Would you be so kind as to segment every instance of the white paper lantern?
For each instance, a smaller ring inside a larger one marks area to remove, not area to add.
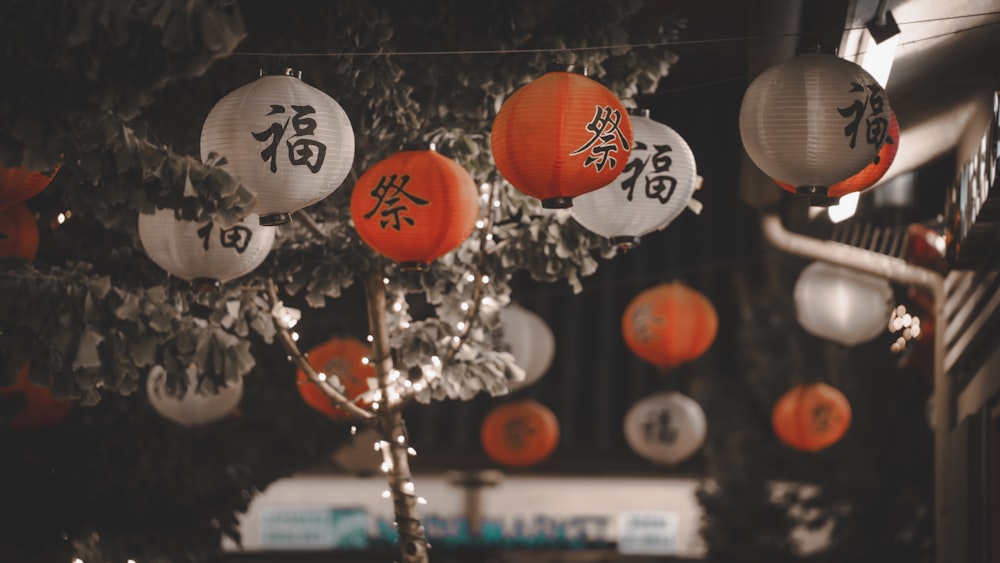
[[[160,209],[152,214],[140,214],[138,221],[139,236],[147,255],[168,273],[202,286],[209,286],[229,281],[247,274],[259,266],[264,260],[273,246],[276,228],[260,225],[255,215],[251,215],[229,228],[224,228],[211,221],[200,222],[176,219],[174,209]]]
[[[624,432],[627,443],[639,455],[655,463],[666,465],[675,465],[685,460],[695,453],[703,444],[707,433],[707,422],[703,409],[695,400],[679,392],[659,392],[639,400],[629,409],[624,420]]]
[[[673,129],[648,117],[648,110],[630,110],[634,142],[629,160],[622,173],[607,186],[574,198],[570,214],[586,229],[607,238],[613,243],[627,249],[639,243],[640,237],[669,225],[688,205],[696,188],[697,176],[694,155],[685,140]]]
[[[346,112],[332,97],[302,81],[293,70],[290,75],[264,76],[229,93],[214,106],[204,122],[201,134],[201,157],[206,161],[213,152],[225,158],[224,168],[257,194],[257,200],[251,210],[259,216],[262,225],[275,225],[290,222],[290,213],[322,200],[341,185],[353,164],[355,145],[354,133]]]
[[[848,346],[853,346],[873,339],[885,331],[893,308],[893,292],[888,280],[823,262],[814,262],[801,271],[794,289],[794,298],[799,323],[805,330],[819,337]]]
[[[545,374],[553,362],[555,351],[555,338],[550,328],[541,317],[523,307],[513,303],[501,310],[501,321],[504,327],[504,337],[510,346],[510,351],[515,359],[515,363],[525,371],[525,380],[510,383],[510,389],[514,391],[531,385]]]
[[[823,198],[830,186],[859,172],[875,159],[889,130],[891,110],[884,90],[870,74],[858,65],[831,54],[803,53],[764,71],[752,81],[742,100],[739,123],[743,145],[750,159],[771,178],[796,187],[797,193]]]
[[[183,396],[179,397],[170,394],[166,388],[166,371],[160,366],[153,366],[147,378],[147,393],[151,406],[162,416],[183,426],[200,426],[214,422],[230,414],[240,402],[243,390],[242,377],[237,383],[217,389],[217,394],[204,394],[197,391],[198,382],[196,373],[192,370],[187,371],[188,385]]]

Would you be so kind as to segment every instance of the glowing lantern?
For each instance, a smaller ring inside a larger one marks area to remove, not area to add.
[[[623,335],[627,345],[635,355],[664,370],[695,359],[703,354],[712,345],[718,330],[718,318],[714,305],[703,295],[678,281],[647,289],[636,296],[627,307],[622,320]]]
[[[210,424],[227,416],[234,411],[242,398],[243,388],[242,377],[236,382],[213,390],[198,391],[199,384],[196,372],[192,369],[186,372],[188,383],[184,394],[178,397],[170,393],[166,388],[167,372],[160,366],[153,366],[147,377],[147,388],[148,400],[156,412],[165,418],[183,426],[192,427]]]
[[[486,454],[495,462],[508,467],[527,467],[539,463],[551,455],[559,441],[559,425],[556,416],[547,407],[533,400],[521,400],[502,404],[491,411],[482,422],[481,431],[481,443]]]
[[[345,390],[343,395],[352,400],[369,389],[368,379],[376,377],[375,366],[365,360],[371,356],[371,349],[365,344],[355,338],[333,338],[313,348],[307,353],[309,364],[318,372],[330,377],[336,376]],[[335,420],[346,420],[352,417],[349,413],[334,405],[323,391],[309,380],[305,372],[298,370],[297,375],[298,389],[304,401],[312,408]],[[358,406],[368,406],[367,402],[361,402]]]
[[[631,121],[624,107],[614,94],[602,85],[586,76],[586,68],[570,65],[551,65],[542,76],[513,93],[502,106],[493,123],[491,137],[492,152],[497,168],[503,177],[521,192],[539,199],[545,208],[565,208],[572,206],[572,198],[597,189],[613,181],[624,169],[629,157],[633,136]]]
[[[48,174],[19,167],[8,168],[0,165],[0,210],[4,209],[27,200],[41,192],[48,186],[58,169]]]
[[[772,426],[777,437],[787,445],[800,451],[815,452],[828,447],[840,440],[849,428],[852,415],[850,404],[841,391],[825,383],[800,384],[783,395],[774,406],[772,412]]]
[[[741,104],[739,123],[743,145],[750,159],[769,177],[794,186],[797,194],[827,197],[831,186],[856,174],[875,160],[889,132],[891,110],[883,89],[871,75],[858,65],[831,54],[803,53],[762,72],[748,87]]]
[[[238,278],[251,272],[263,262],[272,248],[275,235],[275,228],[259,225],[256,216],[252,215],[229,228],[224,228],[211,221],[202,223],[177,219],[173,209],[160,209],[152,214],[140,214],[138,221],[139,236],[147,255],[157,264],[169,273],[200,286],[209,287]]]
[[[0,258],[19,258],[31,261],[36,257],[40,240],[38,226],[33,213],[25,204],[20,204],[4,209],[0,209]]]
[[[704,442],[707,431],[707,424],[704,412],[698,403],[686,395],[676,392],[662,392],[648,396],[635,403],[627,412],[624,422],[624,435],[629,446],[639,455],[655,463],[666,465],[674,465],[687,459],[699,449]]]
[[[73,405],[72,401],[54,399],[48,388],[33,384],[30,380],[30,364],[26,361],[20,370],[17,384],[10,387],[0,387],[0,396],[23,395],[24,399],[24,406],[7,422],[10,428],[16,430],[31,430],[50,426],[59,422],[67,416]]]
[[[432,150],[401,151],[375,164],[360,177],[353,189],[351,201],[351,216],[360,237],[376,251],[400,263],[402,269],[423,270],[432,261],[459,246],[472,233],[479,210],[478,191],[474,181],[466,170],[453,161]]]
[[[289,69],[286,75],[261,76],[258,80],[238,88],[221,99],[208,114],[201,131],[201,157],[206,162],[213,151],[225,159],[221,166],[257,194],[256,202],[251,210],[259,216],[260,224],[271,226],[290,222],[290,213],[322,200],[341,185],[353,164],[355,145],[354,133],[345,111],[333,98],[302,81],[299,74]]]
[[[544,375],[552,364],[555,352],[555,338],[550,328],[540,316],[516,304],[510,304],[501,311],[501,319],[504,329],[504,339],[510,344],[510,353],[515,357],[515,363],[525,371],[525,377],[522,381],[511,382],[510,387],[512,391],[524,388],[534,383]]]
[[[693,153],[682,137],[674,129],[648,118],[648,110],[630,111],[634,140],[631,156],[622,173],[607,186],[574,198],[571,214],[586,229],[609,239],[611,243],[627,248],[637,245],[641,236],[669,225],[688,205],[696,188],[697,178],[696,165]]]
[[[853,346],[873,339],[884,332],[893,307],[893,292],[889,282],[882,278],[821,262],[814,262],[806,267],[800,274],[794,289],[794,297],[798,321],[802,327],[813,335],[848,346]]]

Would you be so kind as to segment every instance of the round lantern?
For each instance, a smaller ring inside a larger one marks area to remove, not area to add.
[[[622,320],[623,335],[627,345],[635,355],[662,369],[672,368],[701,356],[712,345],[718,330],[718,318],[714,306],[703,294],[679,282],[674,282],[647,289],[636,296],[627,307]]]
[[[539,199],[545,208],[565,208],[572,206],[572,198],[597,189],[613,181],[625,168],[632,148],[633,134],[631,121],[623,105],[612,92],[594,80],[586,77],[586,68],[572,65],[551,65],[542,76],[513,93],[501,107],[493,123],[491,135],[492,152],[498,170],[505,179],[521,192]]]
[[[0,258],[18,258],[31,261],[36,257],[39,246],[40,236],[34,213],[24,204],[17,204],[5,209],[0,209]]]
[[[648,110],[630,110],[634,139],[631,155],[621,174],[606,186],[574,198],[571,214],[586,229],[609,239],[611,243],[626,249],[637,245],[642,236],[656,230],[665,228],[686,208],[694,193],[697,180],[695,159],[691,149],[680,135],[669,127],[650,119]]]
[[[30,380],[30,364],[26,361],[20,372],[17,385],[9,387],[0,387],[0,396],[23,395],[24,399],[23,407],[9,420],[7,425],[13,430],[31,430],[50,426],[59,422],[67,416],[73,405],[72,401],[54,399],[48,388],[35,385]]]
[[[520,400],[502,404],[491,411],[482,422],[481,431],[481,443],[486,454],[496,463],[510,467],[526,467],[534,465],[549,457],[557,446],[559,437],[559,423],[553,412],[543,405],[533,400]]]
[[[684,461],[697,451],[704,442],[707,431],[707,424],[704,412],[698,403],[686,395],[676,392],[660,392],[639,400],[629,409],[624,420],[624,435],[629,446],[639,455],[655,463],[666,465],[673,465]]]
[[[772,412],[772,426],[776,435],[784,444],[801,451],[814,452],[828,447],[840,440],[849,428],[852,414],[850,405],[843,393],[834,387],[823,383],[799,384],[781,397],[774,406]]]
[[[186,390],[182,396],[175,396],[166,389],[167,373],[161,366],[154,366],[147,377],[147,388],[148,400],[156,412],[165,418],[183,426],[190,427],[206,425],[221,419],[233,412],[241,400],[243,391],[243,380],[216,389],[214,393],[210,391],[198,392],[198,375],[192,370],[186,373],[188,382]]]
[[[401,151],[377,163],[363,173],[353,188],[351,200],[351,216],[360,237],[373,249],[399,263],[403,269],[422,270],[433,260],[459,246],[471,233],[479,212],[478,191],[474,181],[467,171],[455,162],[432,150]]]
[[[353,164],[355,145],[354,133],[346,112],[333,98],[302,81],[299,74],[289,69],[285,75],[264,76],[229,93],[212,108],[202,127],[200,144],[202,160],[207,161],[213,151],[225,159],[221,166],[256,193],[256,202],[251,210],[258,215],[261,225],[276,225],[290,222],[290,213],[322,200],[341,185]]]
[[[848,346],[853,346],[873,339],[885,331],[893,308],[893,292],[888,280],[823,262],[814,262],[806,267],[800,274],[793,291],[799,325],[813,335]]]
[[[525,379],[510,383],[511,391],[521,389],[534,383],[544,375],[552,364],[555,352],[555,338],[550,328],[540,316],[516,304],[510,304],[502,310],[500,315],[504,330],[504,339],[510,344],[510,352],[514,357],[515,363],[525,371]]]
[[[0,210],[4,209],[27,200],[44,190],[50,183],[58,169],[48,174],[19,167],[8,168],[0,165]]]
[[[241,277],[256,269],[265,260],[273,245],[276,228],[260,225],[254,214],[228,228],[217,225],[212,221],[200,222],[177,219],[173,209],[160,209],[152,214],[140,214],[138,221],[139,236],[147,255],[157,264],[169,273],[203,287],[209,287]]]
[[[831,186],[856,174],[875,160],[889,133],[891,110],[885,92],[875,79],[860,66],[831,54],[803,53],[764,71],[752,81],[742,100],[739,123],[743,145],[750,159],[769,177],[796,187],[796,193],[827,198]]]
[[[355,338],[333,338],[309,350],[307,356],[309,364],[318,372],[331,376],[336,375],[345,389],[343,395],[352,400],[369,389],[368,379],[376,377],[375,367],[370,362],[366,363],[365,358],[369,358],[372,354],[370,347]],[[352,415],[333,404],[325,393],[309,379],[305,372],[299,370],[297,374],[298,390],[303,399],[309,406],[335,420],[348,420]],[[358,406],[367,406],[366,402]]]

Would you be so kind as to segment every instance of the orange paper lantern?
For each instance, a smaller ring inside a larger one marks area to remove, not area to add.
[[[474,181],[466,170],[453,161],[430,149],[399,152],[375,164],[362,175],[354,187],[351,200],[351,216],[361,238],[376,251],[398,262],[404,269],[425,270],[430,262],[459,246],[471,233],[479,211],[478,194]]]
[[[520,400],[505,403],[493,409],[483,421],[481,428],[481,443],[486,454],[495,462],[510,467],[526,467],[534,465],[546,459],[556,448],[559,438],[559,423],[553,412],[543,405],[533,400]]]
[[[364,362],[364,358],[371,356],[371,350],[367,345],[356,339],[350,338],[333,338],[309,350],[307,354],[309,364],[317,371],[331,376],[336,375],[345,389],[345,396],[352,399],[369,390],[368,379],[376,377],[374,364]],[[332,403],[329,398],[319,387],[309,380],[305,373],[300,369],[297,373],[298,389],[302,397],[308,405],[335,420],[348,420],[352,415]],[[358,406],[367,406],[366,402]]]
[[[632,148],[633,136],[631,121],[623,105],[611,91],[596,81],[587,77],[585,68],[571,65],[552,65],[545,74],[512,94],[499,111],[492,126],[491,147],[497,168],[504,178],[521,192],[539,199],[545,208],[566,208],[572,206],[572,198],[605,186],[614,180],[625,168]]]
[[[775,405],[772,412],[772,425],[775,433],[782,442],[791,447],[801,451],[814,452],[827,448],[841,439],[850,425],[852,413],[849,403],[841,391],[825,383],[800,384],[782,396]]]
[[[48,186],[58,169],[48,174],[19,167],[8,168],[0,165],[0,210],[25,201],[38,194]]]
[[[36,257],[39,245],[39,231],[34,214],[25,204],[20,204],[4,209],[0,209],[0,258],[21,258],[30,261]]]
[[[635,297],[627,307],[622,320],[623,335],[627,345],[635,355],[662,369],[672,368],[699,357],[712,345],[718,330],[718,318],[714,305],[703,295],[678,281],[647,289]]]
[[[35,385],[29,380],[30,364],[25,362],[19,374],[18,383],[11,387],[0,388],[0,395],[10,396],[20,394],[24,395],[24,406],[9,420],[8,425],[12,430],[31,430],[50,426],[57,423],[67,416],[72,407],[72,401],[54,399],[48,388]]]

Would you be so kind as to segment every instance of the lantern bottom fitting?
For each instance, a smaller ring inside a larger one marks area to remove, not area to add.
[[[609,242],[613,245],[617,246],[621,251],[628,251],[636,247],[640,244],[640,237],[636,236],[617,236],[609,238]]]
[[[811,206],[829,207],[838,203],[840,198],[834,197],[829,197],[828,192],[829,188],[825,186],[798,186],[795,191],[796,195],[803,196],[807,196]]]
[[[572,198],[568,197],[555,197],[557,198],[552,198],[541,200],[542,207],[546,209],[563,209],[572,207]]]
[[[277,226],[287,224],[291,222],[291,215],[288,213],[272,213],[274,214],[259,215],[259,224],[262,226]]]
[[[197,277],[190,280],[192,287],[199,292],[209,292],[218,290],[222,283],[217,279],[206,277]]]
[[[411,272],[421,272],[428,271],[429,266],[426,262],[414,261],[405,261],[403,262],[399,262],[399,267],[402,271]]]

